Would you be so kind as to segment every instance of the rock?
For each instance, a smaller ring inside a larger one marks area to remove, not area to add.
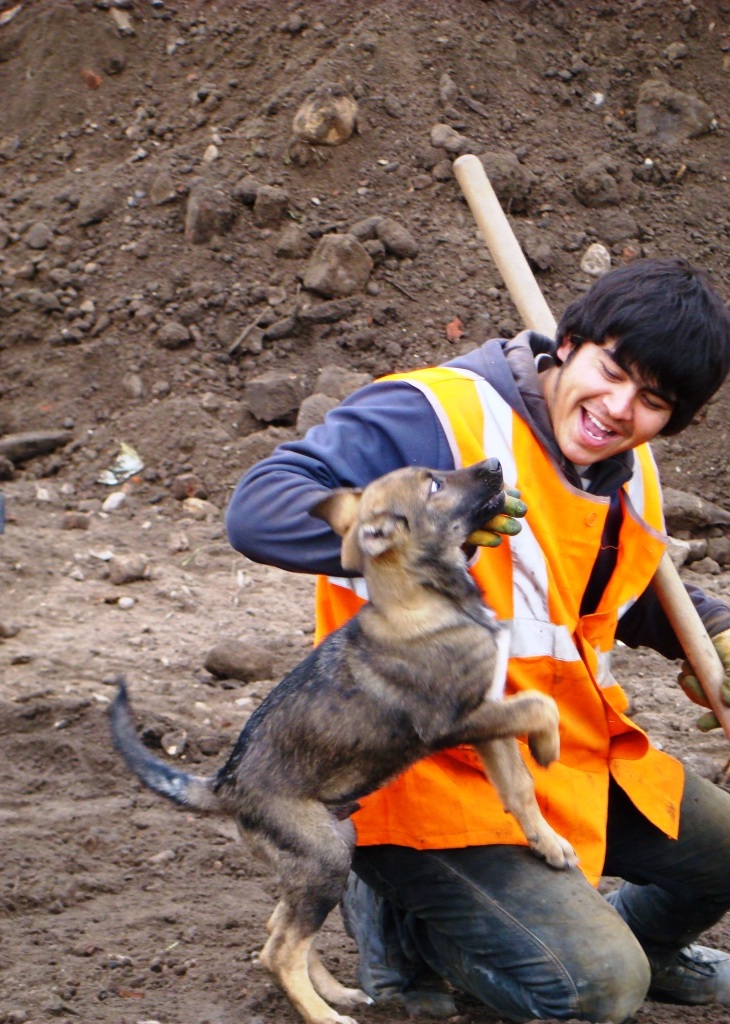
[[[584,206],[591,207],[612,206],[618,204],[620,197],[617,179],[618,165],[609,157],[600,157],[584,166],[576,176],[574,187],[574,193],[576,197]]]
[[[131,553],[123,555],[114,555],[109,561],[109,576],[111,584],[118,586],[145,579],[149,576],[149,567],[146,557],[140,553]]]
[[[730,565],[730,537],[723,536],[721,537],[713,537],[707,538],[706,545],[707,555],[721,566],[725,566]]]
[[[521,246],[531,266],[540,271],[546,271],[553,268],[555,260],[554,251],[547,233],[543,230],[527,225],[520,231],[520,238]]]
[[[351,315],[359,308],[360,300],[353,297],[329,300],[299,309],[296,315],[298,320],[305,324],[317,324],[334,323]]]
[[[127,494],[123,491],[116,491],[108,495],[101,505],[101,511],[105,513],[111,513],[117,511],[128,503]]]
[[[177,321],[170,321],[162,326],[158,332],[155,339],[157,344],[163,348],[173,350],[181,348],[192,343],[192,336],[188,327]]]
[[[65,530],[88,530],[91,522],[90,516],[82,512],[69,511],[65,512],[61,522],[61,528]]]
[[[337,146],[345,142],[351,137],[357,126],[358,103],[345,89],[338,85],[323,85],[307,96],[295,114],[292,125],[294,140],[315,145]]]
[[[367,283],[374,263],[359,241],[351,234],[330,234],[322,237],[305,269],[302,280],[304,288],[322,295],[327,298],[332,298],[348,296],[363,289]]]
[[[31,226],[24,236],[24,241],[29,248],[36,250],[44,250],[53,242],[53,230],[45,222],[37,222]]]
[[[662,144],[671,146],[707,133],[712,130],[714,119],[713,111],[704,101],[697,97],[674,88],[662,79],[649,79],[640,86],[636,108],[636,121],[637,133],[645,138],[653,139]]]
[[[48,454],[68,444],[72,439],[72,434],[67,431],[33,431],[24,433],[8,434],[0,438],[0,455],[9,460],[14,464],[22,463],[36,457]]]
[[[431,128],[430,140],[433,147],[440,149],[444,149],[455,157],[459,155],[473,150],[473,144],[469,138],[444,123],[438,123]]]
[[[182,504],[183,509],[186,515],[197,521],[207,521],[219,519],[220,514],[220,509],[213,503],[196,496],[191,496],[183,499]]]
[[[296,421],[296,429],[298,434],[303,435],[313,426],[322,423],[327,413],[339,404],[337,399],[326,394],[316,393],[304,399],[300,406]]]
[[[688,541],[681,539],[670,537],[668,539],[667,552],[676,569],[680,569],[688,560],[690,550],[690,546]]]
[[[627,211],[619,209],[607,209],[598,214],[597,219],[598,232],[600,236],[607,244],[612,245],[624,242],[628,239],[635,239],[639,237],[639,226],[634,216]]]
[[[667,528],[672,533],[684,530],[690,531],[711,526],[730,526],[730,514],[720,507],[704,499],[698,495],[686,493],[666,486],[663,490],[664,504],[664,512]]]
[[[234,199],[250,207],[254,205],[258,191],[262,186],[259,180],[247,174],[237,182],[232,191],[232,195]]]
[[[580,267],[583,272],[593,277],[599,277],[605,275],[611,268],[611,256],[606,247],[599,243],[594,243],[587,248],[582,257],[580,263]]]
[[[178,476],[173,480],[171,487],[171,492],[174,498],[181,501],[190,497],[196,497],[204,500],[208,498],[208,489],[201,479],[193,473],[186,473]]]
[[[418,255],[419,247],[416,241],[408,230],[392,218],[382,217],[377,220],[376,229],[377,237],[383,244],[388,252],[402,258],[414,258]]]
[[[706,557],[694,562],[690,565],[691,570],[702,575],[719,575],[722,571],[721,566],[710,557]]]
[[[259,227],[278,227],[287,210],[289,202],[289,194],[283,189],[271,186],[263,185],[258,189],[253,206],[253,221]]]
[[[245,392],[250,411],[255,418],[268,423],[286,421],[292,421],[304,397],[302,382],[295,374],[282,371],[269,371],[261,376],[250,380]]]
[[[355,391],[371,383],[373,379],[370,375],[349,370],[333,364],[329,364],[321,369],[317,381],[315,391],[337,399],[341,401]]]
[[[294,335],[299,332],[299,321],[295,314],[272,323],[263,333],[264,340],[271,341],[277,340]]]
[[[76,215],[76,221],[79,226],[87,226],[101,222],[111,215],[117,207],[118,201],[115,191],[107,187],[93,187],[88,191],[84,193],[78,207]]]
[[[458,98],[459,94],[459,90],[457,85],[448,73],[444,72],[439,81],[439,97],[442,105],[447,106],[454,103]]]
[[[185,222],[185,238],[193,244],[204,244],[210,241],[214,236],[223,235],[230,230],[234,220],[234,210],[226,194],[221,190],[197,181],[191,189],[188,198]]]
[[[259,646],[228,638],[217,644],[207,653],[204,663],[205,669],[217,678],[233,678],[247,683],[272,678],[274,671],[274,655],[268,650]]]
[[[174,181],[170,173],[166,171],[162,171],[156,175],[150,188],[150,201],[156,206],[163,205],[175,201],[177,197]]]
[[[253,432],[242,439],[236,450],[236,462],[239,472],[244,472],[256,463],[269,456],[279,444],[296,440],[298,436],[293,428],[286,428],[276,426]]]
[[[480,152],[478,156],[499,199],[509,208],[517,211],[523,210],[535,179],[533,174],[519,162],[515,154],[508,150]]]
[[[311,251],[313,243],[310,234],[296,225],[291,224],[283,228],[274,246],[274,252],[276,256],[293,259],[307,257]]]

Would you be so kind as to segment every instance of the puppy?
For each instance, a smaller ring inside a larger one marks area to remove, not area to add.
[[[123,683],[110,710],[112,737],[127,766],[151,789],[184,807],[233,817],[242,833],[268,854],[277,872],[282,897],[268,923],[269,937],[260,955],[308,1024],[355,1024],[329,1006],[329,1001],[349,1007],[371,1001],[362,991],[341,986],[327,971],[312,946],[314,936],[344,891],[356,835],[349,817],[359,800],[431,752],[467,742],[478,751],[505,807],[517,818],[532,849],[556,868],[576,864],[573,848],[550,828],[538,810],[531,778],[513,738],[526,733],[533,756],[544,766],[559,756],[558,713],[554,700],[535,691],[503,698],[507,634],[498,626],[467,569],[466,540],[506,505],[501,466],[492,459],[449,473],[417,468],[398,469],[360,490],[335,490],[312,510],[342,536],[342,567],[364,574],[370,599],[354,618],[328,637],[283,679],[252,714],[224,766],[212,777],[194,777],[154,757],[137,737]]]

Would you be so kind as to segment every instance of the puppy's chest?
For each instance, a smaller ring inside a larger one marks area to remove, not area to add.
[[[470,624],[441,632],[432,637],[410,642],[397,651],[376,651],[370,665],[379,675],[384,693],[400,703],[414,721],[418,732],[429,731],[431,726],[440,729],[448,728],[488,699],[499,699],[503,696],[506,657],[502,657],[503,633]]]

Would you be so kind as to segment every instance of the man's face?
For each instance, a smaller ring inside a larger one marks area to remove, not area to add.
[[[576,465],[587,466],[637,446],[654,438],[668,422],[672,412],[672,400],[636,372],[622,368],[614,359],[610,340],[601,345],[586,340],[575,350],[571,341],[565,340],[558,349],[557,354],[564,364],[546,371],[545,396],[554,432],[559,446],[565,457]]]

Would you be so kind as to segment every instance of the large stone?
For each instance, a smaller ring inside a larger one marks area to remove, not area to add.
[[[666,145],[673,145],[707,133],[712,129],[714,118],[712,109],[700,98],[677,89],[660,79],[650,79],[642,84],[639,90],[636,109],[636,125],[638,134]]]
[[[373,261],[359,241],[351,234],[329,234],[322,237],[305,270],[302,281],[304,287],[328,298],[349,296],[363,289],[367,283],[373,267]]]
[[[618,204],[620,198],[618,182],[616,176],[619,166],[609,157],[603,156],[585,165],[578,173],[575,178],[574,191],[576,197],[585,207],[595,207],[614,206]]]
[[[334,364],[328,364],[321,369],[316,386],[316,391],[337,399],[342,400],[353,392],[371,383],[373,379],[370,375],[347,369]]]
[[[664,487],[663,491],[664,503],[664,512],[667,528],[672,533],[683,530],[703,529],[712,526],[730,526],[730,514],[722,508],[696,494],[692,494],[668,487]]]
[[[287,210],[290,195],[284,190],[273,186],[263,185],[257,191],[253,207],[253,219],[255,224],[260,227],[278,227]]]
[[[251,413],[257,419],[267,423],[292,421],[304,397],[302,383],[296,374],[279,371],[269,371],[261,376],[250,380],[246,388],[246,398]]]
[[[208,672],[220,678],[231,678],[246,682],[251,682],[272,678],[274,671],[274,660],[272,652],[264,648],[233,639],[228,639],[220,642],[210,649],[204,661],[204,666]]]
[[[188,199],[185,224],[185,238],[193,244],[204,244],[210,241],[213,237],[225,234],[230,228],[234,219],[233,208],[225,192],[202,183],[198,183],[191,189]]]
[[[518,210],[524,209],[526,201],[535,179],[533,173],[523,166],[512,152],[507,150],[487,151],[478,154],[488,177],[497,196],[509,209]]]
[[[376,229],[377,237],[383,244],[388,252],[398,257],[405,258],[413,258],[417,256],[419,251],[418,243],[407,229],[392,218],[382,217],[377,222]]]
[[[156,339],[157,343],[160,347],[173,350],[181,348],[192,343],[192,336],[187,326],[177,321],[172,321],[163,325],[157,334]]]
[[[338,405],[337,399],[326,394],[316,393],[305,398],[300,406],[296,422],[297,433],[303,435],[312,427],[323,422],[327,413]]]
[[[103,221],[115,211],[118,202],[116,194],[111,188],[99,187],[86,192],[80,202],[76,214],[76,221],[81,226],[86,226]]]
[[[292,127],[294,138],[300,141],[315,145],[338,146],[349,139],[357,127],[357,101],[341,86],[324,84],[306,97],[294,116]]]

